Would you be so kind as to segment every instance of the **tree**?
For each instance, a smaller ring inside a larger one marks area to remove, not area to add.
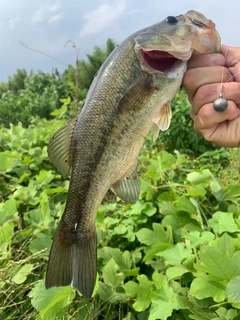
[[[60,75],[56,69],[50,74],[46,74],[40,71],[36,74],[32,73],[31,76],[25,78],[24,85],[24,89],[20,90],[17,96],[13,91],[9,90],[3,94],[0,100],[0,121],[4,126],[9,127],[9,123],[17,124],[18,122],[22,122],[23,126],[28,126],[31,121],[32,117],[37,117],[49,119],[53,110],[60,108],[62,104],[61,99],[69,97],[72,98],[74,93],[70,85],[62,80]]]
[[[95,46],[92,54],[87,54],[87,61],[82,60],[78,62],[79,70],[79,77],[78,81],[79,85],[79,97],[81,100],[85,98],[90,85],[96,73],[106,59],[116,46],[115,42],[111,39],[108,39],[104,50],[97,46]],[[75,87],[75,83],[76,69],[71,65],[69,65],[67,70],[64,71],[63,76],[63,80],[71,84],[71,86]]]
[[[17,69],[16,74],[13,75],[9,77],[7,82],[1,82],[0,85],[0,97],[2,97],[3,93],[8,91],[9,90],[13,92],[13,94],[17,95],[19,94],[21,90],[25,88],[25,79],[28,77],[27,72],[25,69]]]

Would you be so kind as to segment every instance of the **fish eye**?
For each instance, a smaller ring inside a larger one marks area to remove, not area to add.
[[[197,26],[202,28],[207,26],[202,22],[194,19],[192,19],[192,23]]]
[[[178,20],[175,16],[169,16],[166,18],[166,22],[170,23],[171,24],[175,24],[179,21]]]

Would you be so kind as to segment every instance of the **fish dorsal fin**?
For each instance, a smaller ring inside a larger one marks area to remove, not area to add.
[[[71,120],[55,132],[55,133],[49,143],[48,148],[48,155],[50,160],[64,178],[67,178],[71,171],[72,164],[70,148],[71,148],[71,140],[73,131],[77,120],[77,116]]]
[[[126,92],[120,100],[118,104],[117,109],[120,113],[135,111],[136,111],[143,106],[145,107],[146,104],[149,99],[157,88],[153,86],[152,81],[152,76],[150,75],[141,79],[133,85]]]
[[[124,201],[128,203],[134,202],[139,198],[140,192],[140,184],[138,176],[137,171],[135,168],[130,174],[113,185],[111,189],[116,195]]]
[[[152,130],[154,142],[157,138],[159,133],[159,130],[164,131],[168,129],[170,125],[172,116],[172,112],[171,109],[170,104],[168,101],[167,103],[163,105],[159,113],[156,117],[152,119],[153,124]]]

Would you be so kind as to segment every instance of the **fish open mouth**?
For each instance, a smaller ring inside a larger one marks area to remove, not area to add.
[[[154,50],[150,51],[146,51],[142,50],[143,58],[146,63],[152,68],[161,72],[165,72],[170,71],[173,67],[179,60],[167,52],[163,51]]]

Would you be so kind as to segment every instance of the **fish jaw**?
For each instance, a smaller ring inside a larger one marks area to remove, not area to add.
[[[147,29],[137,35],[134,40],[135,45],[134,49],[139,60],[143,71],[146,71],[152,73],[164,73],[174,77],[174,75],[183,74],[186,69],[186,64],[194,51],[201,53],[215,53],[220,51],[221,40],[219,34],[215,28],[215,24],[202,15],[202,14],[192,10],[183,15],[175,17],[168,17],[166,20]]]

